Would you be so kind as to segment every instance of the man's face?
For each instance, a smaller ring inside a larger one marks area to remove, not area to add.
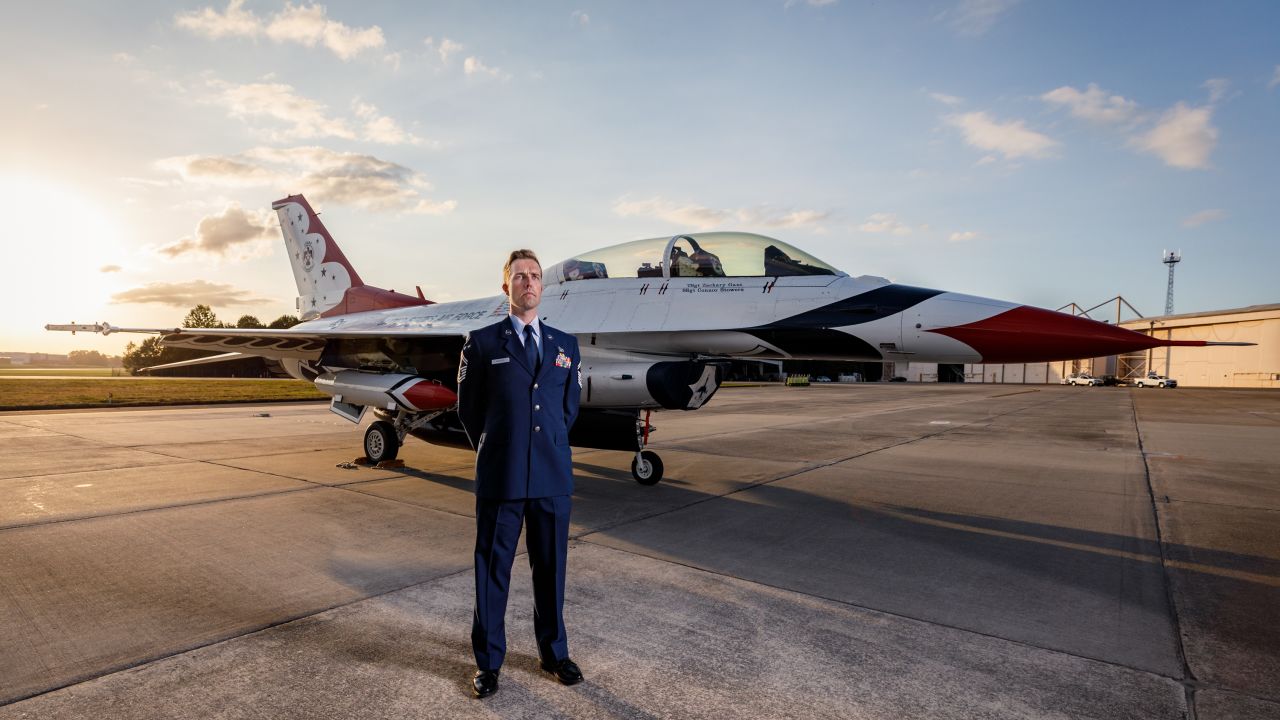
[[[530,259],[518,259],[512,263],[510,270],[510,278],[509,283],[503,285],[503,290],[508,296],[512,309],[518,312],[529,311],[536,309],[540,302],[543,287],[542,282],[542,272],[538,263]]]

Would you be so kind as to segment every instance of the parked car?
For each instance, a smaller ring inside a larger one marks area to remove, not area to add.
[[[1103,384],[1103,379],[1092,376],[1090,373],[1085,372],[1071,375],[1063,379],[1061,383],[1075,386],[1080,385],[1095,386]]]
[[[1151,372],[1145,377],[1137,379],[1134,383],[1140,387],[1151,387],[1172,388],[1177,387],[1177,383],[1176,379],[1170,378]]]

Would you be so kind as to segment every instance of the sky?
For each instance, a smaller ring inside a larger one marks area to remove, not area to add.
[[[251,313],[265,322],[292,311],[296,292],[271,202],[304,192],[366,283],[447,301],[498,294],[507,251],[533,247],[547,263],[621,242],[693,231],[739,230],[780,238],[849,273],[1047,307],[1092,306],[1120,295],[1146,316],[1163,314],[1167,274],[1162,252],[1179,249],[1175,311],[1192,312],[1280,302],[1276,212],[1280,202],[1280,3],[1231,3],[966,0],[867,2],[840,0],[437,2],[217,2],[21,3],[7,8],[0,29],[0,207],[8,278],[0,283],[0,352],[94,350],[117,355],[134,336],[47,333],[45,322],[106,322],[125,327],[174,326],[196,302],[209,304],[224,321]]]

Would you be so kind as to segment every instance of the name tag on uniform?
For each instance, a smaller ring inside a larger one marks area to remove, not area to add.
[[[504,357],[500,358],[492,359],[491,364],[494,365],[502,364],[510,362],[511,358],[509,357]]]
[[[557,356],[555,363],[556,367],[565,368],[571,367],[571,359],[567,355],[561,352]]]

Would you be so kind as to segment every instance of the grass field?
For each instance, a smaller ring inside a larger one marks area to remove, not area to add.
[[[36,368],[20,367],[0,367],[0,378],[9,377],[56,376],[101,377],[124,376],[128,373],[120,368],[88,367]]]
[[[0,377],[0,410],[83,408],[246,402],[259,402],[322,399],[328,397],[317,390],[313,384],[300,380],[218,379],[112,377],[56,379]]]

